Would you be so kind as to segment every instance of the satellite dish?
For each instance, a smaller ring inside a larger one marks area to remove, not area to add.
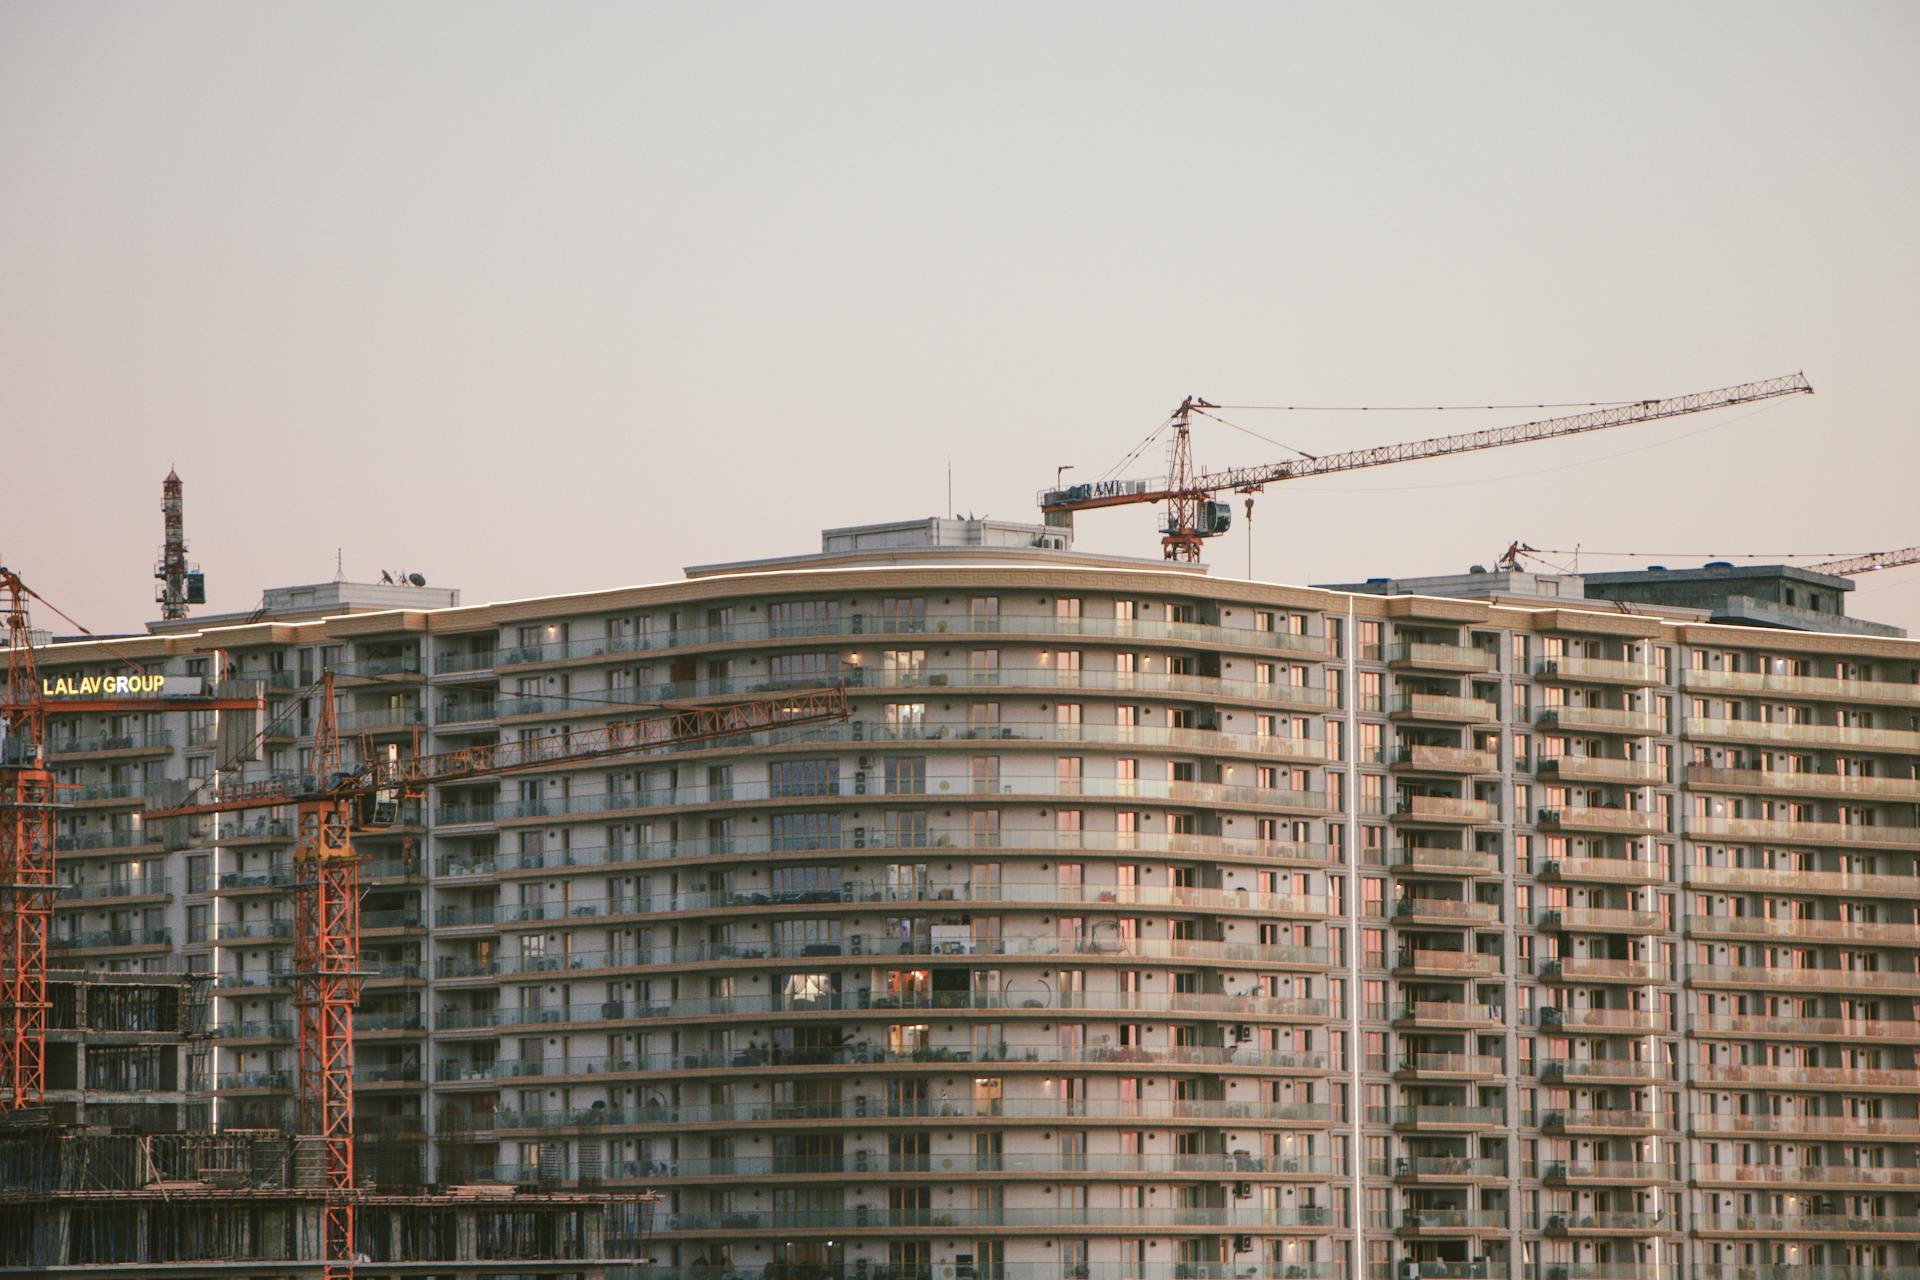
[[[416,587],[426,587],[426,579],[419,573],[415,572],[408,575],[407,580],[412,585]]]

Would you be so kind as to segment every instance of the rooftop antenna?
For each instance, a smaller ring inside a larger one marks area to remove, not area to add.
[[[336,573],[334,579],[334,583],[342,583],[346,581],[344,573],[343,562],[343,548],[336,547]]]
[[[156,593],[156,602],[161,605],[163,621],[178,621],[187,618],[190,605],[205,602],[204,576],[188,563],[183,518],[183,483],[175,470],[171,469],[163,482],[163,503],[164,542],[154,576],[161,584]]]

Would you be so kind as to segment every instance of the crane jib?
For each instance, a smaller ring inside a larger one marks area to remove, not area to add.
[[[1244,489],[1283,481],[1524,443],[1657,420],[1795,394],[1808,394],[1814,390],[1802,373],[1674,397],[1633,402],[1538,421],[1264,465],[1198,473],[1176,489],[1169,478],[1103,481],[1042,491],[1038,500],[1042,511],[1059,512],[1165,500],[1169,498]]]

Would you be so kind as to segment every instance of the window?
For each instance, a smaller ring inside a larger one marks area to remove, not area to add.
[[[884,762],[885,793],[891,795],[925,794],[926,789],[926,757],[889,757]]]
[[[770,635],[778,637],[834,634],[838,630],[839,602],[831,600],[810,601],[788,601],[773,603],[768,609]]]
[[[925,630],[926,602],[925,597],[886,597],[882,599],[881,620],[883,629],[892,632],[916,632]]]

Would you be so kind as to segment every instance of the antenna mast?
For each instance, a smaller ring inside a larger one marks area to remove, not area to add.
[[[204,603],[204,581],[201,575],[189,569],[183,522],[183,484],[176,471],[171,469],[164,482],[162,507],[165,536],[161,559],[153,576],[162,583],[155,598],[162,607],[162,618],[167,622],[187,619],[189,603]]]

